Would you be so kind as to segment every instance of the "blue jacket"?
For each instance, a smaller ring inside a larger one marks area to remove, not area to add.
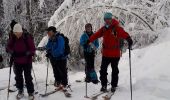
[[[64,38],[60,35],[56,34],[56,38],[53,40],[49,38],[48,42],[46,46],[47,51],[53,56],[51,57],[53,57],[57,60],[62,59],[66,59],[67,58],[65,54],[64,55],[65,49],[65,43]]]
[[[88,41],[90,37],[88,36],[86,32],[84,32],[81,37],[80,40],[80,45],[83,47],[84,51],[85,52],[92,53],[93,49],[92,46],[89,45],[88,47],[84,46],[87,41],[87,39]],[[100,47],[99,46],[99,42],[98,39],[93,42],[92,43],[95,47],[96,48]]]

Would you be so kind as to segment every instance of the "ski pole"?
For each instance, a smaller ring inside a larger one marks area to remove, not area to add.
[[[129,61],[130,73],[130,86],[131,96],[131,100],[132,100],[133,95],[132,92],[132,77],[131,64],[131,49],[129,47]]]
[[[72,93],[73,91],[71,88],[71,83],[69,79],[69,75],[68,77],[68,87]],[[68,69],[67,67],[67,71],[70,71]]]
[[[33,66],[32,69],[34,77],[37,90],[37,92],[34,93],[37,94],[38,94],[38,84],[37,81],[34,69],[33,70]]]
[[[49,58],[47,58],[47,71],[46,80],[46,84],[45,95],[47,93],[47,89],[48,83],[47,84],[48,80],[48,75],[49,63]]]
[[[87,94],[88,88],[87,90],[87,85],[88,85],[86,80],[85,87],[86,87],[85,92],[85,96],[83,97],[88,98],[89,98]],[[85,68],[85,72],[87,75],[87,68]]]
[[[11,75],[13,62],[13,57],[11,56],[9,64],[10,64],[9,77],[8,85],[7,96],[7,100],[9,100],[9,91],[11,79]]]

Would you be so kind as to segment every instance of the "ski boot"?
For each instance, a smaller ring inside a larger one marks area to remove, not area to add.
[[[113,93],[116,91],[116,87],[112,87],[111,89],[111,93],[112,91]]]
[[[99,91],[103,92],[107,92],[107,86],[102,86],[101,90]]]
[[[30,100],[34,100],[34,93],[29,93],[28,98]]]
[[[60,87],[60,83],[58,82],[54,82],[54,86],[56,87]]]
[[[24,93],[23,90],[18,90],[18,95],[17,93],[16,99],[19,100],[24,97]]]

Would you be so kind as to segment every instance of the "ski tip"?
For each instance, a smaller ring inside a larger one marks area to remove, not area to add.
[[[34,94],[35,94],[35,95],[39,93],[37,90]]]
[[[83,97],[85,98],[89,98],[91,97],[85,96]]]
[[[80,83],[83,81],[81,80],[77,80],[74,82]]]
[[[70,95],[65,97],[70,98],[73,96]]]
[[[46,97],[48,95],[42,94],[38,94],[42,97]]]

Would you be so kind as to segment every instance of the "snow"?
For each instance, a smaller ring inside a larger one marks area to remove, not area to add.
[[[65,10],[71,7],[72,5],[72,0],[65,0],[61,5],[55,12],[54,16],[52,16],[48,24],[48,26],[54,26],[53,21],[54,20],[55,20],[57,15],[60,13],[61,13],[61,11]]]
[[[169,31],[170,33],[170,28],[167,28],[163,30],[160,30],[160,35],[156,42],[149,46],[141,49],[132,50],[132,64],[133,96],[134,100],[170,100],[170,76],[169,71],[170,73],[170,66],[169,68],[170,62],[169,63],[170,55],[170,42],[169,38],[170,36]],[[67,100],[89,100],[84,98],[85,94],[85,83],[77,83],[74,81],[78,79],[83,81],[84,75],[85,77],[84,72],[69,71],[69,82],[73,91],[72,94],[72,98],[69,99],[65,98],[62,92],[58,92],[45,98],[42,98],[37,95],[36,96],[36,100],[54,100],[58,99]],[[120,74],[119,86],[115,94],[112,98],[111,100],[130,100],[129,78],[129,58],[128,52],[126,52],[121,59],[119,64]],[[38,83],[38,84],[39,90],[38,88],[39,93],[44,93],[45,87],[45,79],[46,73],[47,63],[41,63],[43,64],[34,63],[34,69]],[[8,73],[9,69],[7,68],[5,69],[0,70],[0,89],[7,87],[8,79]],[[98,92],[101,87],[99,83],[98,85],[88,84],[88,95]],[[7,90],[4,90],[0,91],[0,100],[5,100],[6,98]],[[49,74],[49,78],[48,83],[52,83],[54,79],[51,67],[50,65]],[[14,100],[16,93],[10,93],[10,100]],[[108,71],[109,73],[108,78],[110,82],[111,70],[110,67]],[[48,89],[49,91],[54,89],[54,87],[49,85]],[[16,83],[15,82],[14,80],[14,76],[12,73],[12,84]],[[98,99],[98,100],[102,100],[102,96],[101,95]],[[25,98],[21,100],[26,100],[26,96]],[[35,85],[35,89],[37,89],[36,87]]]
[[[45,7],[45,3],[44,0],[39,0],[39,5],[41,10],[43,7]]]

